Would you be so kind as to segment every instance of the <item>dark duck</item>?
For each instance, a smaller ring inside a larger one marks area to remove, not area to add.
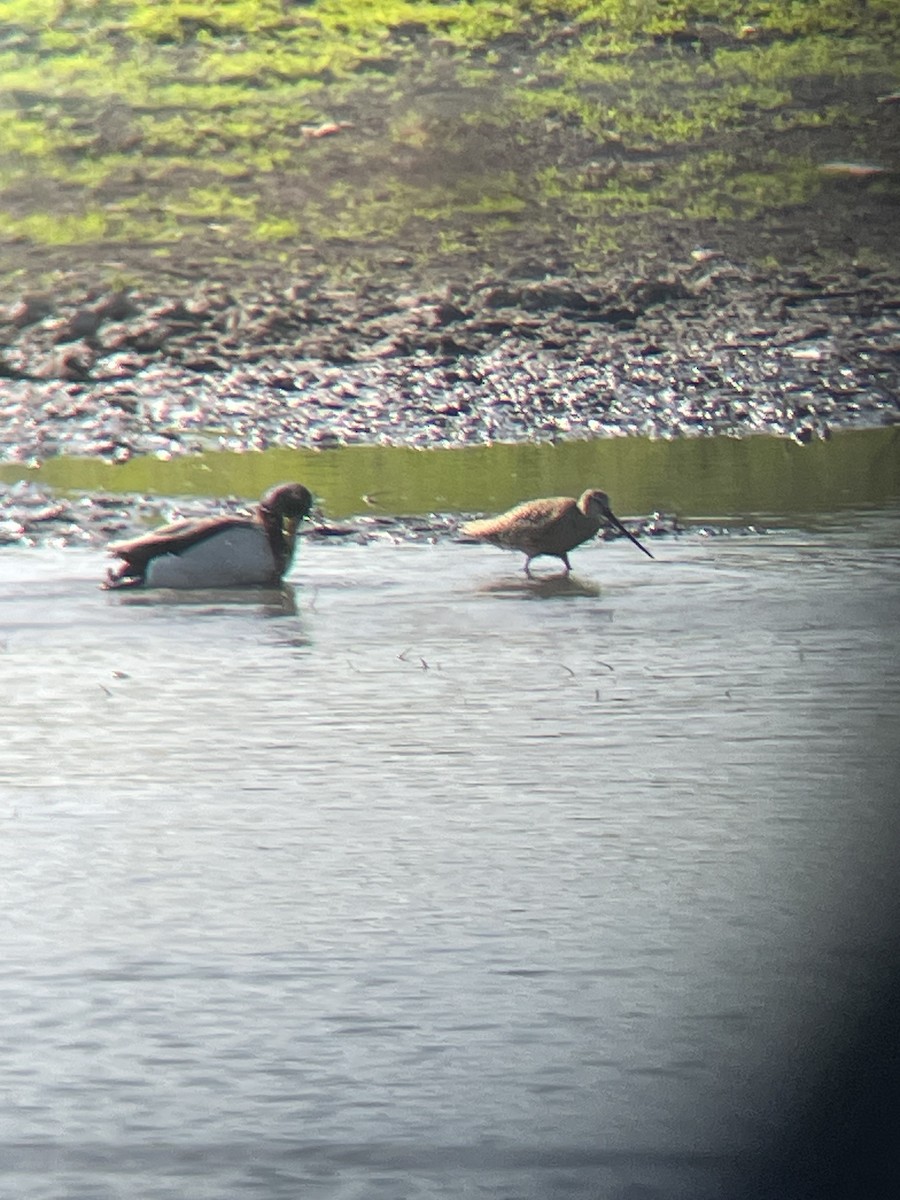
[[[285,483],[272,488],[263,495],[253,517],[224,516],[177,521],[136,538],[111,544],[108,550],[122,561],[109,571],[105,586],[110,589],[132,587],[196,589],[241,586],[278,586],[291,566],[299,523],[311,511],[312,497],[308,489],[299,483]]]

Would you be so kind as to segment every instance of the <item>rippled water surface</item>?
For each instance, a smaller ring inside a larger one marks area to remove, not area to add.
[[[658,541],[653,563],[622,542],[577,550],[574,582],[525,584],[517,558],[483,546],[306,544],[295,568],[291,598],[186,597],[177,603],[98,591],[100,553],[5,550],[0,558],[0,660],[5,728],[0,750],[3,1058],[7,1101],[0,1158],[10,1195],[22,1198],[327,1198],[716,1196],[735,1154],[767,1142],[796,1097],[801,1064],[844,1028],[883,955],[892,914],[898,668],[894,624],[900,596],[900,515],[896,511],[820,521],[816,531]]]

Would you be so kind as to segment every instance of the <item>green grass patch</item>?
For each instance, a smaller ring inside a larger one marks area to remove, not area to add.
[[[477,242],[490,255],[499,236],[525,227],[581,253],[588,220],[633,220],[636,238],[643,219],[744,220],[815,196],[815,141],[872,157],[880,151],[875,95],[896,88],[900,70],[900,5],[894,0],[772,0],[747,4],[732,0],[460,0],[456,3],[338,0],[286,5],[279,0],[100,0],[76,5],[47,0],[0,0],[0,235],[48,247],[69,245],[148,239],[155,254],[190,235],[208,239],[210,273],[224,260],[240,265],[247,238],[289,247],[293,239],[322,248],[367,240],[373,250],[393,243],[417,253],[465,257]],[[619,241],[618,230],[589,233],[592,254]],[[807,146],[789,141],[803,131]]]

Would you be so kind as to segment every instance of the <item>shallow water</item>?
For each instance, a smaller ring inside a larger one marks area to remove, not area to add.
[[[576,550],[574,582],[525,583],[518,558],[484,546],[307,543],[292,574],[293,596],[157,598],[97,591],[104,560],[98,552],[5,550],[0,558],[0,669],[6,706],[0,757],[3,1057],[9,1097],[0,1156],[10,1195],[31,1200],[126,1198],[586,1197],[719,1196],[737,1155],[768,1145],[805,1087],[808,1062],[848,1032],[886,955],[894,917],[896,729],[900,688],[894,627],[900,590],[900,509],[823,520],[815,531],[660,540],[653,563],[622,542]]]
[[[660,438],[628,437],[417,449],[392,445],[346,446],[329,450],[273,449],[258,454],[215,450],[163,460],[147,455],[116,464],[99,458],[52,457],[36,466],[0,463],[0,483],[28,480],[67,491],[213,496],[237,495],[255,500],[265,489],[286,479],[299,479],[311,488],[330,519],[357,514],[430,514],[436,512],[498,512],[532,496],[577,494],[586,487],[600,486],[609,493],[620,515],[659,511],[703,519],[724,514],[746,520],[761,516],[795,522],[797,515],[879,507],[900,500],[900,428],[889,426],[840,431],[828,440],[801,445],[789,439],[765,436]]]

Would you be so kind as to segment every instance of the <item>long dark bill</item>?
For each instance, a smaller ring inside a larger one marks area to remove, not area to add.
[[[643,552],[649,557],[654,558],[651,552],[632,534],[612,512],[608,511],[607,516],[610,522],[628,538]]]

